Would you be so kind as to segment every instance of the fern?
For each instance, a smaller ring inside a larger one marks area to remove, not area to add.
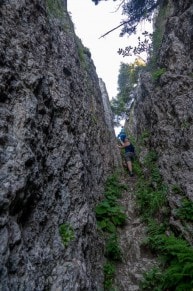
[[[140,285],[141,289],[141,290],[152,291],[163,291],[162,286],[163,282],[162,281],[162,271],[157,267],[155,267],[150,270],[150,271],[145,274],[144,273],[144,278]]]
[[[170,290],[179,290],[188,291],[192,289],[193,287],[193,248],[184,240],[180,238],[176,238],[174,235],[168,236],[158,233],[162,230],[157,229],[153,235],[153,244],[151,239],[149,241],[153,247],[161,252],[164,264],[164,269],[165,269],[162,273],[162,290],[166,290],[169,288],[173,288]],[[186,289],[182,290],[182,286],[186,286]]]
[[[182,201],[182,206],[177,210],[176,214],[179,218],[189,221],[193,221],[193,202],[188,200],[189,199],[184,199],[183,203]]]
[[[110,233],[115,233],[116,229],[116,227],[113,222],[111,222],[109,218],[106,218],[100,221],[97,221],[97,225],[104,231],[106,231]]]
[[[164,269],[158,277],[158,271],[154,272],[154,277],[151,276],[152,269],[151,272],[144,275],[144,280],[141,285],[147,288],[143,290],[151,290],[147,289],[153,285],[158,284],[159,288],[162,288],[157,290],[166,290],[191,291],[193,287],[193,247],[189,246],[187,242],[182,239],[174,237],[173,235],[168,237],[165,235],[156,234],[159,232],[158,227],[154,234],[154,241],[157,239],[156,243],[154,244],[155,248],[161,252],[164,259]],[[148,282],[147,278],[151,278],[153,279]]]
[[[120,261],[122,260],[122,256],[120,246],[119,248],[117,236],[116,234],[112,234],[108,239],[106,245],[106,251],[105,253],[106,257],[115,261]]]

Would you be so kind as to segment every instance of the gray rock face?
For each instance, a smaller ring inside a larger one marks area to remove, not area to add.
[[[105,177],[119,165],[120,156],[115,144],[109,142],[109,138],[114,139],[113,131],[105,121],[105,113],[98,78],[88,50],[84,48],[74,33],[72,24],[66,12],[50,14],[47,5],[48,1],[38,0],[14,0],[12,1],[0,1],[0,111],[1,115],[0,128],[0,237],[0,290],[4,291],[61,290],[101,290],[103,279],[102,261],[103,255],[103,243],[97,233],[94,209],[102,194]],[[73,236],[69,238],[69,244],[65,247],[59,232],[61,224],[67,224],[73,229]]]
[[[118,142],[117,141],[115,135],[113,120],[113,116],[112,111],[110,105],[109,99],[107,91],[106,86],[102,79],[100,77],[99,79],[99,84],[101,91],[102,95],[103,105],[105,113],[105,119],[107,127],[110,129],[109,135],[109,139],[108,141],[111,145],[111,147],[114,147],[114,144]],[[116,156],[113,157],[115,158],[113,159],[117,160],[117,158],[120,164],[122,163],[121,158],[117,153],[116,151],[112,151],[111,154]],[[114,136],[114,138],[111,137]]]
[[[141,75],[141,83],[138,89],[138,99],[135,106],[135,130],[138,135],[145,130],[150,132],[150,147],[158,152],[160,170],[170,190],[170,194],[168,198],[171,209],[175,210],[180,205],[183,198],[185,197],[193,201],[193,179],[192,175],[193,171],[193,77],[192,73],[193,67],[193,26],[192,22],[193,16],[193,5],[192,1],[179,1],[173,1],[173,13],[168,19],[164,37],[160,51],[159,65],[167,70],[156,83],[152,83],[151,78],[148,74]],[[191,242],[193,242],[193,237],[183,227],[179,227],[180,223],[175,223],[175,211],[173,211],[171,221],[186,237]],[[171,190],[175,187],[181,189],[180,194],[175,193]]]

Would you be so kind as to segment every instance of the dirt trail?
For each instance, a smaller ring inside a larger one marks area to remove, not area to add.
[[[120,291],[133,291],[140,290],[139,285],[140,280],[143,278],[143,273],[147,271],[153,267],[156,263],[156,259],[150,252],[150,251],[143,246],[142,243],[146,236],[146,227],[141,221],[137,210],[134,191],[135,189],[137,178],[133,177],[126,176],[124,179],[124,183],[128,185],[129,189],[127,192],[123,193],[123,197],[119,201],[126,211],[127,219],[126,225],[122,228],[118,229],[119,244],[121,248],[123,255],[123,261],[116,264],[115,290]]]

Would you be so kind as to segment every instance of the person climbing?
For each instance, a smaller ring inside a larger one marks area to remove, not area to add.
[[[118,137],[123,143],[126,137],[126,135],[124,127],[122,125],[121,130],[117,137]]]
[[[125,150],[125,158],[127,165],[128,171],[129,169],[129,174],[132,178],[133,174],[132,167],[132,160],[134,159],[135,155],[135,149],[134,147],[127,137],[126,137],[123,142],[122,145],[118,145],[119,148],[124,148]]]

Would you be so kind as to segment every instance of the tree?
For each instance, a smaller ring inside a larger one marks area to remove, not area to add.
[[[154,11],[164,0],[122,0],[121,4],[118,6],[122,7],[122,13],[127,16],[126,20],[122,21],[121,22],[118,26],[113,28],[109,31],[107,32],[103,35],[100,37],[103,37],[115,30],[121,27],[123,27],[121,31],[120,36],[127,34],[132,35],[130,34],[136,33],[136,29],[138,24],[143,20],[151,20],[151,17]],[[95,4],[96,6],[100,1],[104,1],[102,0],[92,0]],[[109,0],[104,0],[107,1]],[[115,1],[117,0],[112,0]]]
[[[114,115],[115,124],[116,123],[118,123],[120,119],[124,119],[128,104],[132,101],[132,93],[135,86],[137,82],[139,73],[144,66],[146,65],[144,61],[140,58],[136,58],[135,62],[132,64],[121,63],[119,71],[118,80],[118,92],[117,96],[110,101],[112,111]]]
[[[101,38],[107,35],[113,31],[119,28],[122,28],[120,34],[120,36],[124,36],[126,34],[135,34],[138,24],[143,20],[147,20],[151,21],[151,18],[154,11],[160,4],[165,2],[167,0],[122,0],[119,4],[119,9],[121,6],[122,10],[122,15],[126,15],[126,19],[123,21],[121,21],[120,25],[117,26],[108,31],[99,38]],[[145,30],[142,34],[144,36],[144,40],[138,39],[138,45],[134,47],[130,46],[128,46],[124,49],[120,49],[119,48],[118,53],[124,56],[135,55],[140,54],[140,53],[145,51],[148,53],[151,47],[151,42],[152,34],[151,34],[146,31]],[[92,0],[95,4],[96,5],[100,3],[100,1],[109,1],[107,0]],[[117,0],[112,0],[115,1]]]

